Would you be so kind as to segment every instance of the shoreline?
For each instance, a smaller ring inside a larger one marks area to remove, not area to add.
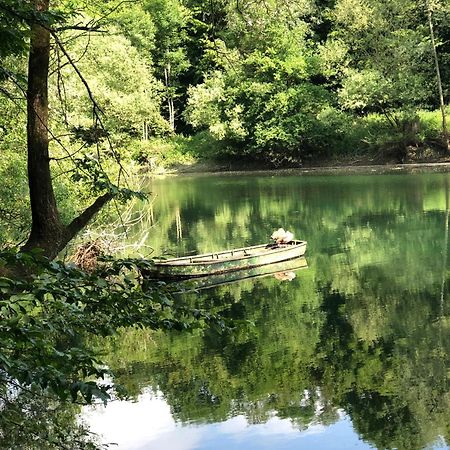
[[[279,174],[318,175],[346,175],[350,174],[354,175],[387,174],[404,174],[427,173],[446,173],[450,172],[450,162],[432,162],[428,163],[379,164],[375,165],[343,165],[315,166],[284,168],[260,168],[252,169],[247,167],[242,169],[237,169],[230,166],[226,167],[215,164],[202,163],[179,167],[175,169],[170,169],[161,173],[155,173],[149,172],[149,176],[182,176],[186,177],[191,176],[229,176],[258,174],[262,175],[275,173]]]

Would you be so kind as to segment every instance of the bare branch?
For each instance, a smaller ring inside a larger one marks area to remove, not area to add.
[[[85,148],[87,144],[83,144],[79,149],[74,151],[74,152],[63,157],[55,158],[56,157],[51,157],[50,160],[58,162],[61,161],[68,159],[73,159],[73,157]]]
[[[107,30],[101,30],[99,25],[92,27],[81,25],[72,25],[74,26],[69,26],[59,27],[52,30],[57,33],[61,32],[71,30],[85,31],[90,33],[94,32],[99,33],[107,33]]]
[[[55,32],[52,30],[50,31],[55,41],[59,47],[78,76],[80,80],[83,84],[93,105],[94,115],[96,115],[97,111],[103,114],[103,111],[98,104],[95,99],[91,89],[89,85],[79,69],[75,62],[67,51],[59,38]]]

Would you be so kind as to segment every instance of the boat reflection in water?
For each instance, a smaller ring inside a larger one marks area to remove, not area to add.
[[[150,279],[177,280],[238,271],[298,258],[304,255],[306,251],[307,241],[291,240],[288,242],[277,242],[270,244],[265,244],[217,252],[177,258],[165,259],[154,258],[152,267],[147,269],[142,270],[143,276]]]
[[[234,283],[251,278],[260,278],[269,276],[273,276],[280,281],[292,281],[296,276],[295,272],[308,267],[307,262],[305,257],[300,257],[285,261],[251,268],[238,270],[231,272],[205,276],[174,282],[168,282],[168,285],[174,287],[176,293],[186,292],[214,287]]]

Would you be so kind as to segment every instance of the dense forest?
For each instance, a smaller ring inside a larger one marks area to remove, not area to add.
[[[63,145],[73,150],[82,144],[87,152],[107,138],[92,117],[91,97],[95,98],[97,108],[104,113],[103,123],[110,139],[124,156],[142,163],[158,164],[166,160],[177,162],[194,157],[224,156],[257,159],[277,165],[333,156],[337,158],[372,151],[403,160],[414,150],[426,144],[436,146],[444,135],[439,107],[447,98],[449,71],[449,8],[447,2],[398,0],[386,2],[377,0],[295,1],[197,1],[157,0],[116,2],[52,2],[48,20],[57,31],[59,44],[53,46],[50,64],[50,120],[54,151]],[[23,84],[26,77],[26,58],[22,52],[26,42],[26,30],[17,29],[18,22],[26,23],[26,2],[20,2],[14,17],[14,2],[2,0],[2,151],[12,150],[23,142]]]
[[[450,10],[447,2],[398,0],[386,2],[377,0],[295,1],[196,1],[164,0],[87,2],[67,1],[38,2],[4,0],[0,1],[0,98],[2,114],[0,119],[1,179],[0,193],[2,226],[16,231],[9,241],[17,241],[17,231],[24,238],[29,227],[26,172],[27,113],[28,47],[31,22],[43,23],[49,30],[48,107],[47,130],[52,182],[62,221],[70,219],[106,192],[116,191],[125,172],[135,174],[141,166],[152,169],[202,160],[225,159],[237,167],[244,163],[278,167],[328,162],[397,162],[429,160],[447,156],[448,142],[445,107],[450,69]],[[33,4],[46,5],[47,11],[33,12]],[[59,248],[76,233],[68,231]]]

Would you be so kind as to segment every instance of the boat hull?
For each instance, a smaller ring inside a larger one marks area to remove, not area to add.
[[[271,246],[262,245],[215,253],[158,261],[155,262],[153,268],[147,270],[142,274],[148,278],[165,279],[180,279],[191,278],[236,271],[280,262],[300,257],[305,254],[307,241],[293,241],[289,243]]]

